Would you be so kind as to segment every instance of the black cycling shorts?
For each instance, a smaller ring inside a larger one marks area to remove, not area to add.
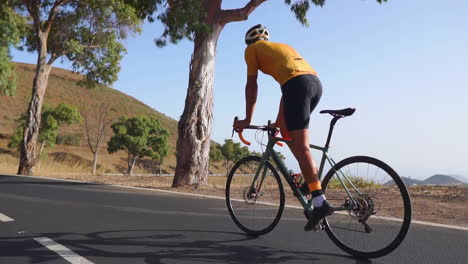
[[[322,91],[321,83],[317,76],[313,74],[305,74],[294,77],[281,86],[284,109],[284,116],[287,129],[291,131],[309,128],[310,115],[317,105],[321,97]]]

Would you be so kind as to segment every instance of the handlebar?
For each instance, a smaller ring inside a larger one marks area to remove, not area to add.
[[[254,129],[271,132],[273,134],[277,133],[278,129],[278,128],[269,126],[271,125],[271,121],[268,121],[268,125],[266,126],[260,126],[250,125],[244,128],[245,129]],[[234,135],[234,132],[237,132],[239,136],[239,139],[245,144],[249,146],[251,145],[251,142],[247,141],[243,136],[242,131],[236,131],[233,127],[232,136]],[[280,142],[276,142],[276,144],[280,146],[284,146],[284,144]],[[238,121],[240,119],[236,116],[234,119],[234,122]]]

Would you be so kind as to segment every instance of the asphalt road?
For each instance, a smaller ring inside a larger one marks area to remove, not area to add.
[[[400,247],[391,254],[379,259],[367,260],[356,259],[343,252],[331,242],[324,231],[316,233],[303,231],[304,220],[296,210],[288,210],[275,230],[264,236],[256,238],[247,236],[235,226],[226,209],[224,200],[195,197],[151,191],[130,189],[94,184],[89,184],[0,175],[0,220],[0,250],[0,263],[199,263],[413,263],[468,263],[468,231],[413,224],[407,237]]]

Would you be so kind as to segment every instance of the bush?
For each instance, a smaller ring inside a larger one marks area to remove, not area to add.
[[[68,135],[58,135],[56,139],[56,144],[61,145],[76,146],[80,146],[81,142],[81,139],[82,135],[80,134],[70,134]]]
[[[347,176],[357,188],[374,188],[378,189],[382,187],[384,185],[371,180],[367,180],[361,177],[357,176]],[[328,184],[327,188],[342,188],[342,184],[341,183],[335,175]],[[346,180],[342,178],[347,188],[352,188],[352,187]]]

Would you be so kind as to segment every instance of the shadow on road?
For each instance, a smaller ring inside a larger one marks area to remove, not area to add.
[[[267,246],[263,238],[248,236],[242,233],[199,230],[155,230],[125,230],[96,232],[84,234],[70,233],[60,233],[28,234],[18,237],[0,237],[0,243],[3,249],[23,248],[19,250],[1,250],[1,256],[28,256],[31,263],[47,262],[52,259],[54,254],[47,250],[42,250],[40,245],[31,239],[46,236],[65,246],[82,256],[98,263],[104,259],[108,262],[114,260],[120,263],[139,263],[143,261],[147,263],[187,263],[191,262],[202,263],[330,263],[350,263],[361,264],[376,263],[372,261],[352,258],[348,255],[337,253],[309,252],[294,250],[285,250]]]

